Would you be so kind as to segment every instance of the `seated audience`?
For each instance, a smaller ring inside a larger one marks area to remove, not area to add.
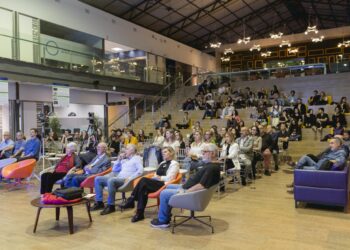
[[[183,104],[182,106],[182,110],[185,111],[190,110],[194,110],[195,108],[195,103],[193,99],[192,98],[188,98]]]
[[[320,138],[322,138],[323,130],[323,128],[327,128],[325,127],[329,124],[329,120],[328,113],[327,115],[324,111],[324,108],[319,108],[318,110],[318,114],[316,116],[316,130],[314,130],[315,134],[315,138],[317,139],[317,131],[320,135]]]
[[[314,90],[314,95],[310,97],[308,101],[309,105],[319,105],[320,97],[319,92],[318,94],[318,90]]]
[[[131,130],[129,130],[126,132],[126,136],[124,140],[124,143],[123,143],[125,146],[129,144],[137,145],[138,144],[138,140],[136,136],[135,137],[135,133]]]
[[[164,228],[168,227],[171,219],[171,208],[168,203],[170,199],[173,195],[184,193],[188,193],[201,190],[206,189],[218,184],[220,180],[220,165],[212,162],[216,160],[217,147],[213,144],[207,144],[203,149],[203,158],[205,163],[202,164],[200,169],[195,175],[191,176],[185,184],[181,185],[168,185],[167,188],[162,191],[160,195],[160,205],[158,214],[158,218],[151,220],[151,226],[157,228]]]
[[[181,123],[177,124],[176,125],[177,128],[180,129],[188,129],[190,127],[191,123],[191,119],[189,118],[189,114],[188,112],[184,112],[184,116]]]
[[[16,140],[14,144],[14,149],[13,147],[12,156],[11,154],[10,158],[16,158],[20,156],[24,150],[26,142],[26,140],[25,140],[22,132],[17,132],[16,135]]]
[[[344,127],[339,123],[341,122],[337,122],[335,127],[332,127],[333,130],[332,133],[325,136],[320,140],[322,141],[326,141],[338,135],[341,135],[342,136],[344,132]]]
[[[271,159],[273,147],[274,142],[271,136],[268,132],[266,126],[264,126],[260,125],[259,127],[260,135],[262,139],[261,153],[262,153],[264,161],[264,166],[265,172],[264,170],[264,175],[269,176],[271,175],[270,171]]]
[[[67,174],[67,175],[64,180],[64,186],[67,187],[79,187],[82,182],[87,178],[92,175],[100,173],[110,168],[111,164],[109,159],[106,153],[107,149],[107,145],[104,143],[99,143],[97,147],[97,153],[96,157],[92,159],[90,163],[82,168],[72,168]]]
[[[228,103],[229,102],[226,102],[225,107],[222,111],[222,113],[220,117],[221,117],[221,119],[229,118],[230,117],[234,114],[235,110],[235,108]]]
[[[111,157],[115,157],[118,156],[119,152],[120,152],[121,144],[120,140],[117,139],[117,135],[116,134],[112,134],[110,137],[110,143],[108,144],[108,148],[110,152],[111,156]]]
[[[179,142],[175,139],[175,131],[172,129],[170,129],[165,131],[165,139],[163,143],[163,147],[171,147],[177,152],[180,146]]]
[[[70,169],[75,168],[81,168],[81,162],[79,157],[76,153],[77,149],[77,144],[73,142],[71,142],[67,144],[66,149],[66,155],[63,157],[61,159],[57,164],[54,169],[53,172],[47,172],[42,174],[41,177],[41,185],[40,194],[51,193],[52,191],[53,185],[54,185],[56,181],[63,179],[69,171]]]
[[[131,222],[136,222],[144,219],[144,211],[146,207],[148,199],[148,194],[155,192],[165,185],[174,180],[175,180],[179,171],[179,166],[178,162],[174,160],[175,156],[175,150],[171,147],[163,147],[162,152],[164,161],[160,164],[157,170],[152,178],[142,177],[134,189],[124,205],[120,205],[122,209],[133,208],[135,207],[135,201],[137,201],[137,207],[136,214],[132,217]]]
[[[9,158],[14,147],[14,143],[12,139],[10,137],[10,133],[7,131],[6,130],[3,134],[3,139],[0,144],[0,159]]]
[[[41,143],[37,136],[37,129],[33,128],[30,131],[30,139],[25,142],[24,148],[21,154],[16,155],[17,161],[22,161],[28,159],[34,159],[39,160],[40,148]]]
[[[200,166],[203,164],[202,159],[203,153],[202,155],[203,148],[205,144],[202,140],[202,136],[201,132],[197,131],[194,134],[194,142],[190,144],[190,149],[187,154],[187,157],[184,159],[183,168],[187,169],[190,172],[195,170]]]
[[[244,170],[250,169],[252,164],[253,150],[253,140],[251,136],[249,135],[249,131],[247,127],[243,126],[240,129],[240,137],[236,139],[236,143],[238,144],[239,148],[239,161],[241,165],[241,168]],[[246,176],[244,172],[243,173],[241,172],[242,185],[246,184],[245,176]]]
[[[258,126],[254,126],[251,128],[251,132],[253,143],[252,150],[253,150],[252,167],[253,177],[255,180],[256,176],[256,165],[258,161],[262,161],[263,159],[263,157],[261,153],[262,140],[260,136],[260,132]]]
[[[156,137],[155,135],[154,140],[152,144],[152,145],[158,147],[162,147],[162,146],[164,142],[163,130],[162,128],[158,128],[157,130],[156,128]]]
[[[347,102],[347,97],[342,97],[338,105],[339,106],[342,113],[349,113],[350,111],[350,106]]]
[[[303,102],[302,104],[302,100],[303,99],[299,98],[298,97],[296,105],[294,105],[294,108],[296,108],[300,111],[299,112],[302,116],[306,114],[306,106]]]
[[[342,127],[347,127],[347,122],[345,116],[341,111],[341,110],[337,105],[334,110],[334,114],[332,116],[332,120],[330,124],[332,127],[336,127],[336,124],[339,122]]]
[[[299,169],[314,170],[326,169],[330,169],[328,165],[327,167],[326,165],[331,164],[333,168],[343,169],[345,167],[346,161],[346,153],[342,146],[342,141],[340,138],[334,137],[336,138],[331,139],[329,143],[329,149],[326,151],[319,157],[314,156],[310,155],[305,155],[301,157],[295,166],[295,168]]]
[[[175,140],[179,142],[179,149],[185,149],[186,147],[186,145],[182,135],[180,132],[181,131],[175,131]]]
[[[314,128],[315,131],[316,127],[316,117],[313,113],[313,109],[309,109],[305,116],[303,118],[303,124],[305,128]]]
[[[96,202],[92,208],[93,211],[103,209],[103,211],[99,214],[106,215],[115,212],[115,195],[118,188],[122,186],[129,181],[134,179],[143,174],[142,158],[135,153],[137,153],[136,146],[130,143],[126,148],[125,153],[124,152],[120,154],[112,169],[112,172],[104,176],[97,176],[94,181],[96,193]],[[108,187],[108,192],[107,205],[105,208],[103,201],[103,191],[104,187]]]
[[[145,133],[143,129],[140,129],[137,136],[137,141],[142,143],[145,142],[146,138],[147,140]]]
[[[295,105],[297,101],[297,97],[295,96],[295,92],[296,91],[292,90],[290,92],[290,96],[289,94],[287,103],[289,106],[293,106]]]
[[[320,98],[318,102],[319,103],[314,104],[317,105],[324,105],[328,104],[328,98],[323,90],[322,92],[321,90],[320,94]]]

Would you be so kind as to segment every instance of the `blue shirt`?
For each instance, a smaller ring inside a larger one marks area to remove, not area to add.
[[[27,141],[24,148],[24,156],[34,156],[35,158],[39,158],[40,144],[40,140],[37,138],[32,138],[28,140]]]
[[[118,175],[118,178],[125,179],[129,178],[132,179],[142,175],[143,171],[142,159],[139,155],[135,155],[130,158],[121,160],[118,160],[114,165],[112,171],[116,172],[120,171]]]
[[[24,139],[19,140],[15,141],[15,145],[14,147],[13,154],[16,154],[19,150],[24,149],[26,142]]]
[[[6,139],[8,140],[3,140],[0,144],[0,151],[1,151],[5,148],[14,144],[14,142],[10,139]],[[7,158],[9,158],[11,155],[11,150],[8,150],[4,152],[4,156]]]
[[[14,144],[14,142],[10,139],[6,139],[8,140],[3,140],[0,144],[0,151],[1,151],[5,148],[9,146]]]

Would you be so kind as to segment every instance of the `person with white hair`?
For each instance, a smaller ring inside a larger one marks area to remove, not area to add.
[[[67,175],[64,180],[64,187],[79,187],[82,182],[87,178],[92,175],[94,175],[105,171],[112,166],[109,158],[106,153],[108,148],[106,143],[102,142],[97,145],[97,155],[88,164],[83,167],[85,168],[72,168],[67,174]]]
[[[95,178],[95,182],[96,202],[92,208],[93,211],[104,209],[100,214],[105,215],[115,212],[115,194],[119,187],[120,187],[129,181],[134,179],[142,175],[143,171],[142,158],[136,154],[137,152],[136,146],[133,144],[128,144],[126,147],[125,152],[120,154],[112,169],[112,172],[104,176],[99,176]],[[104,186],[108,188],[108,194],[107,205],[105,208],[103,201],[103,190]]]
[[[169,201],[172,196],[181,193],[186,193],[193,192],[209,188],[219,183],[220,179],[220,164],[214,162],[217,158],[217,145],[209,143],[204,146],[202,150],[203,156],[203,165],[199,169],[197,173],[189,177],[185,184],[181,185],[177,184],[169,184],[166,189],[163,190],[160,195],[160,203],[158,215],[158,218],[151,220],[151,226],[157,228],[162,228],[169,227],[169,223],[171,219],[171,208],[169,205]]]
[[[40,193],[43,194],[52,192],[53,184],[54,186],[55,182],[59,180],[64,178],[70,169],[75,168],[80,168],[81,166],[81,162],[79,157],[76,153],[77,149],[77,144],[73,142],[71,142],[67,144],[66,149],[66,155],[62,157],[60,161],[58,162],[53,171],[54,172],[47,172],[42,174],[41,177],[41,186]]]

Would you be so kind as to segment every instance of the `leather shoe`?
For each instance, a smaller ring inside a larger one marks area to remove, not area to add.
[[[99,214],[102,215],[106,215],[112,213],[116,211],[115,208],[115,206],[109,205],[108,206],[104,208],[104,210]]]
[[[133,198],[129,197],[124,204],[120,205],[120,208],[124,210],[125,209],[130,209],[128,208],[133,209],[135,207],[135,203]]]
[[[104,205],[104,203],[102,202],[95,202],[94,205],[89,209],[92,211],[100,210],[105,208]]]
[[[143,213],[137,213],[132,217],[131,222],[134,223],[144,219],[145,218]]]

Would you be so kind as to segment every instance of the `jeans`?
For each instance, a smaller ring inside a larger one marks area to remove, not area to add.
[[[108,197],[107,204],[110,205],[115,205],[115,195],[118,188],[125,184],[125,179],[119,178],[117,177],[118,173],[113,172],[104,176],[100,176],[96,177],[94,183],[96,195],[96,201],[98,202],[102,202],[103,200],[103,188],[107,186],[108,188]]]
[[[80,174],[74,175],[76,174],[69,174],[71,175],[67,175],[64,180],[64,187],[80,187],[80,185],[84,180],[90,176],[91,175],[85,174]]]
[[[316,170],[320,167],[318,167],[316,162],[310,157],[306,155],[305,155],[301,157],[296,166],[297,169],[303,169],[312,170]]]
[[[159,208],[158,217],[159,222],[164,223],[169,223],[171,219],[171,211],[172,207],[168,204],[171,197],[179,192],[180,189],[182,189],[182,185],[176,184],[169,184],[160,194],[160,204]]]

